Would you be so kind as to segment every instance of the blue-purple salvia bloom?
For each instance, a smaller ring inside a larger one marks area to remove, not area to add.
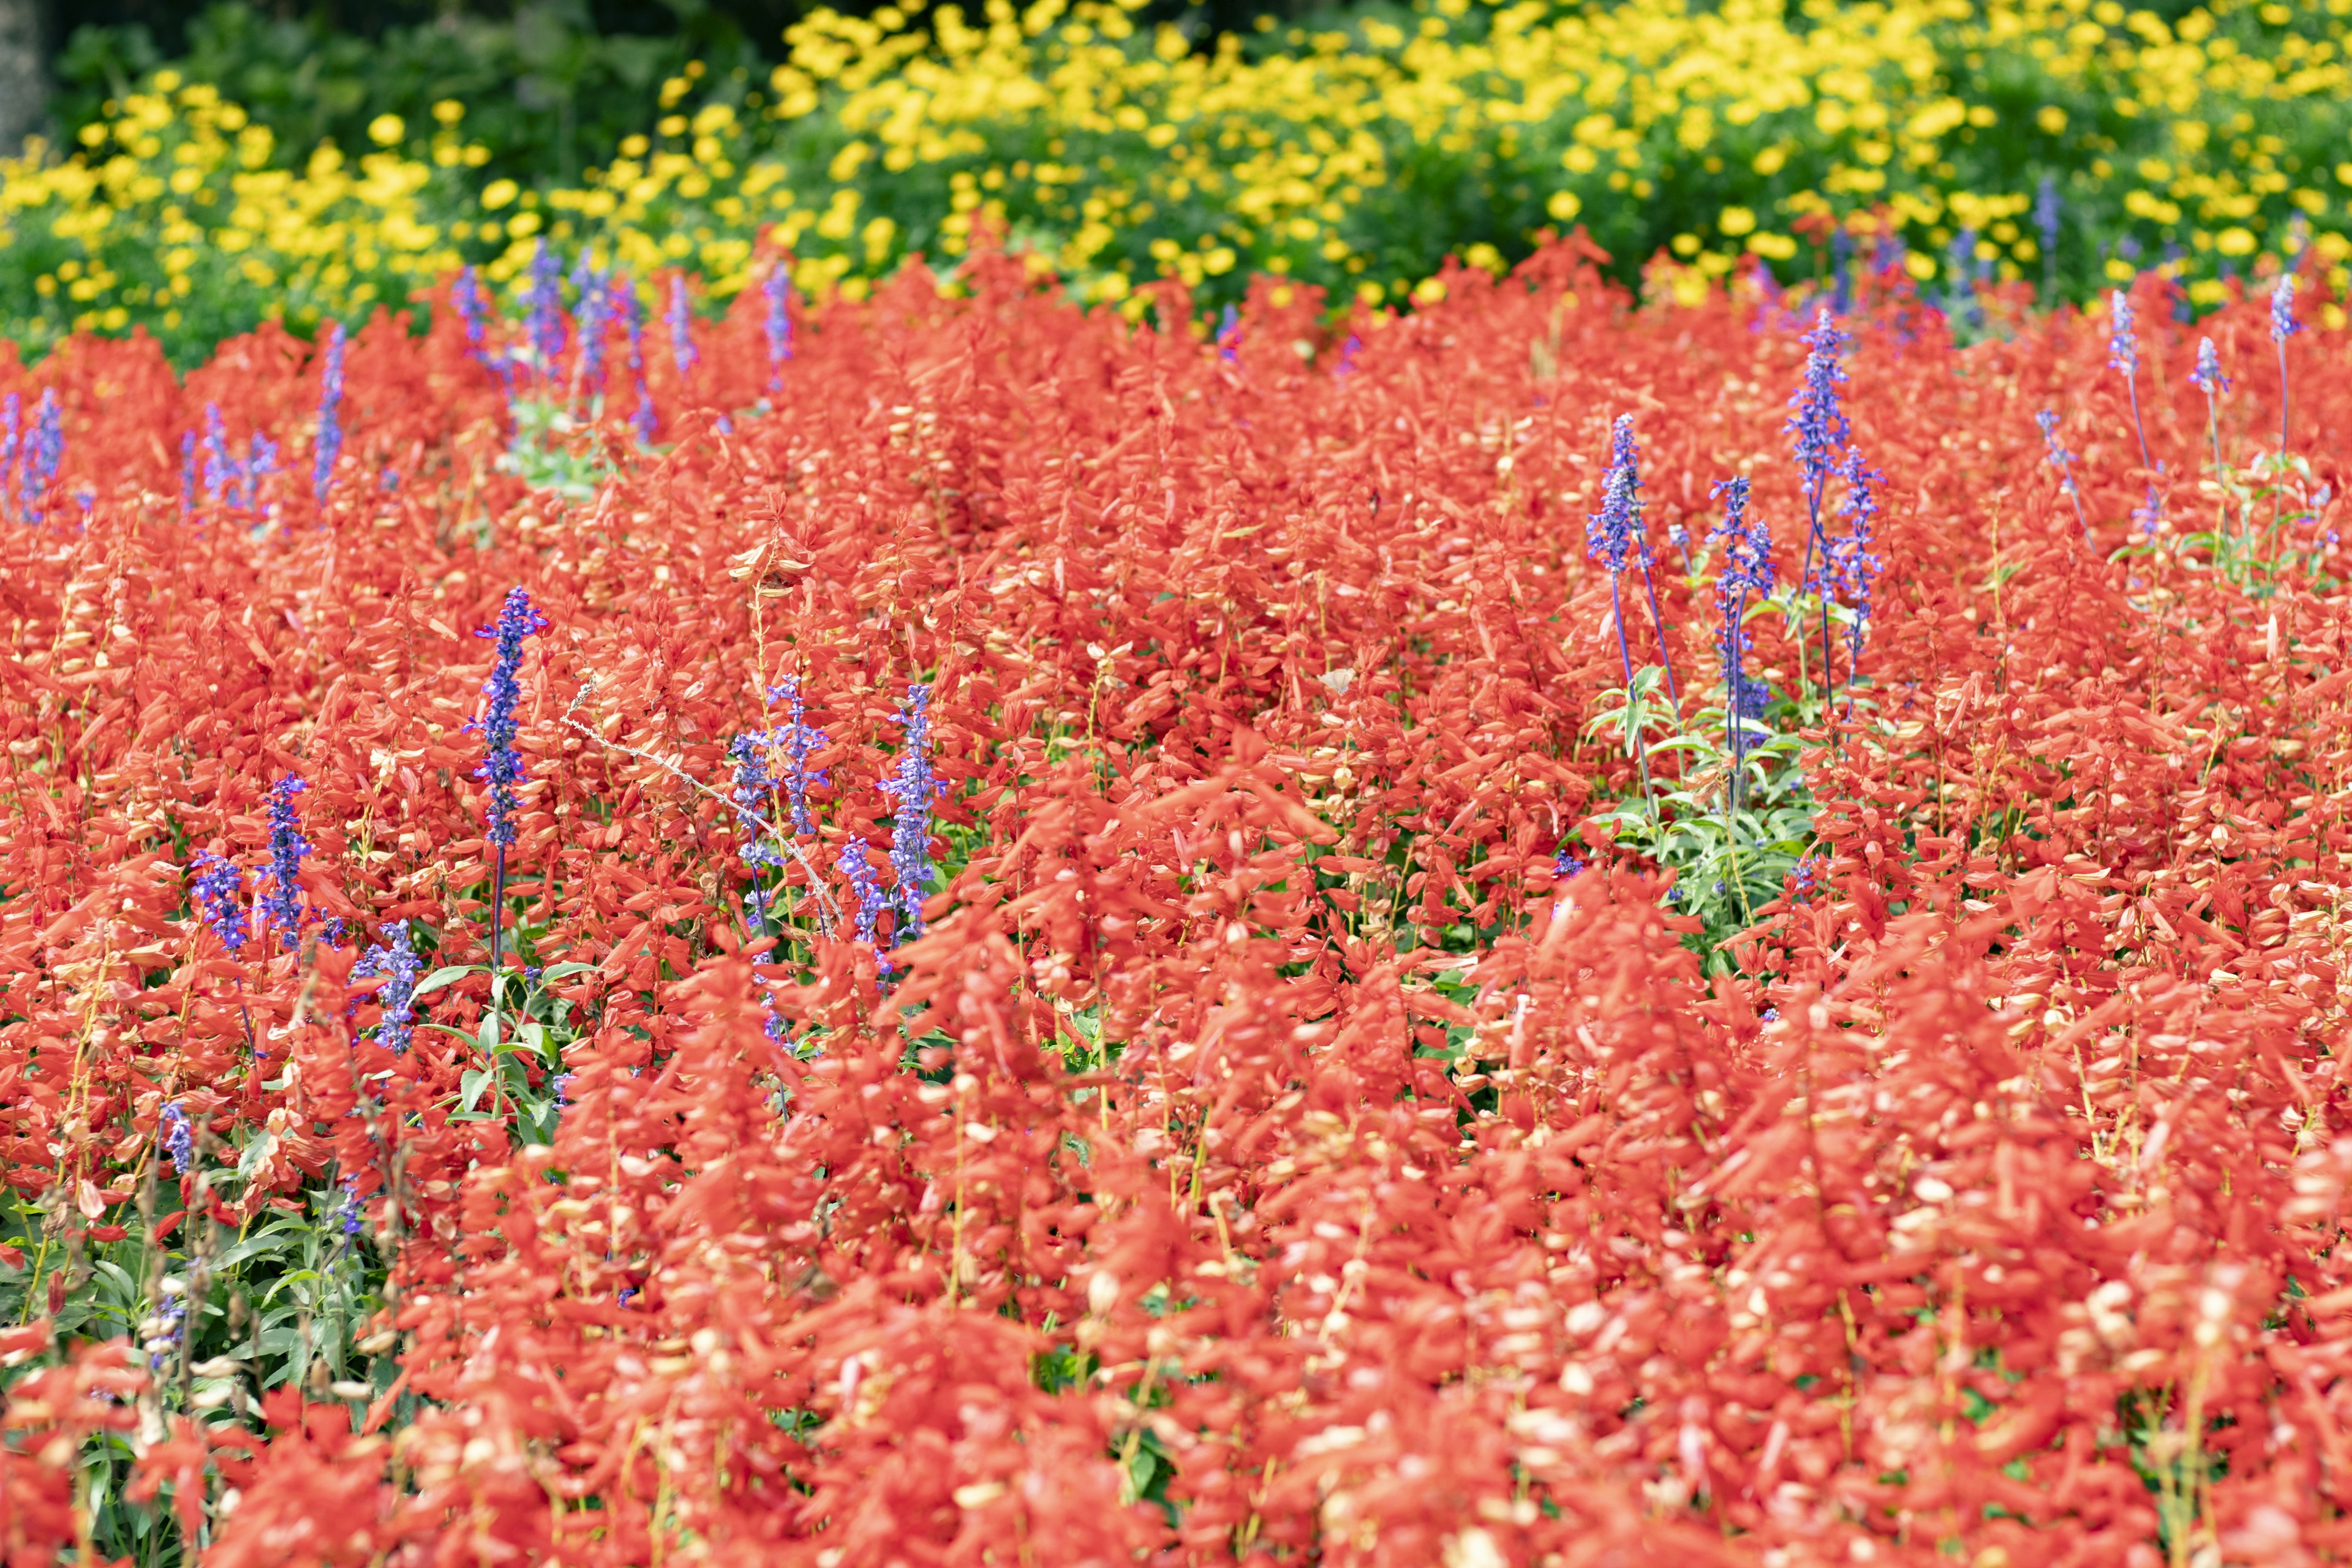
[[[1242,334],[1236,308],[1229,302],[1223,309],[1220,324],[1215,336],[1215,344],[1220,356],[1228,363],[1237,364]]]
[[[827,733],[806,724],[804,701],[798,676],[786,676],[765,695],[771,703],[782,702],[786,708],[786,723],[772,731],[772,743],[783,751],[788,763],[782,781],[794,833],[814,834],[817,823],[808,804],[807,792],[812,784],[822,784],[826,781],[824,770],[811,771],[808,760],[829,742]]]
[[[25,442],[20,498],[23,514],[30,520],[45,501],[61,464],[64,442],[61,412],[54,389],[44,389]]]
[[[1885,479],[1866,466],[1859,452],[1849,451],[1844,468],[1846,496],[1841,509],[1848,526],[1846,534],[1829,545],[1831,574],[1837,595],[1853,612],[1847,634],[1849,651],[1848,683],[1858,679],[1862,647],[1873,604],[1872,589],[1883,564],[1872,551],[1878,510],[1874,493]]]
[[[612,308],[609,273],[593,267],[588,252],[583,249],[571,277],[580,295],[575,317],[579,347],[575,378],[575,392],[591,399],[602,396],[605,379],[605,338]]]
[[[452,287],[452,302],[464,326],[468,347],[479,353],[485,345],[488,307],[474,267],[468,264],[461,269]]]
[[[246,457],[238,458],[226,437],[225,425],[216,405],[207,405],[204,443],[203,487],[207,502],[245,510],[258,505],[258,479],[276,470],[277,447],[266,436],[257,432],[248,437]]]
[[[248,938],[246,914],[241,904],[245,873],[233,863],[207,851],[199,851],[193,863],[192,890],[200,912],[226,950],[233,955],[240,952]]]
[[[2271,295],[2270,316],[2270,331],[2274,342],[2283,344],[2287,338],[2303,330],[2294,312],[2295,289],[2295,274],[2284,271],[2277,279]]]
[[[2136,375],[2138,358],[2133,308],[2126,293],[2122,289],[2111,291],[2110,366],[2125,374],[2137,438],[2142,453],[2144,468],[2153,474],[2161,471],[2149,448],[2137,399]],[[2135,512],[2145,531],[2152,537],[2158,530],[2160,520],[2160,499],[2151,480],[2144,505]]]
[[[1716,641],[1726,670],[1727,710],[1737,717],[1754,717],[1762,687],[1746,678],[1743,659],[1751,644],[1743,628],[1746,611],[1751,603],[1769,599],[1776,587],[1769,524],[1762,519],[1748,520],[1749,480],[1744,475],[1715,484],[1712,494],[1724,502],[1724,516],[1709,535],[1724,543],[1723,563],[1716,589],[1720,617]],[[1733,732],[1735,752],[1740,748],[1737,727]]]
[[[2111,317],[2109,364],[2130,380],[2135,377],[2137,364],[2137,352],[2133,307],[2126,293],[2119,289],[2111,291],[2110,300]]]
[[[0,403],[0,481],[15,470],[23,439],[21,399],[18,394],[11,392]],[[13,497],[7,493],[5,482],[0,482],[0,506],[13,508]]]
[[[333,469],[345,437],[339,416],[344,388],[345,329],[340,321],[331,324],[326,350],[317,438],[315,444],[313,481],[315,497],[323,507],[329,494]]]
[[[269,844],[271,889],[260,903],[283,946],[292,946],[297,937],[301,906],[299,876],[300,860],[311,853],[312,847],[299,831],[293,797],[309,787],[301,778],[288,774],[272,787],[267,810],[270,829]]]
[[[1631,416],[1619,416],[1612,426],[1612,459],[1602,479],[1602,509],[1587,519],[1588,558],[1601,561],[1610,576],[1612,611],[1625,678],[1630,690],[1633,679],[1630,647],[1624,629],[1620,579],[1633,553],[1642,529],[1642,506],[1637,456]]]
[[[2054,281],[2062,209],[2055,179],[2045,174],[2039,181],[2033,211],[2033,219],[2039,237],[2043,264],[2045,305],[2054,304]]]
[[[2035,415],[2036,424],[2044,438],[2050,465],[2061,471],[2062,488],[2071,500],[2086,543],[2091,538],[2078,488],[2071,471],[2072,455],[2062,445],[2056,434],[2057,417],[2053,411],[2042,410]]]
[[[173,1163],[176,1174],[186,1175],[194,1152],[193,1131],[182,1105],[175,1100],[163,1106],[159,1119],[163,1132],[162,1142],[163,1152]]]
[[[415,994],[421,975],[422,963],[414,949],[407,921],[402,920],[386,928],[384,942],[365,952],[351,971],[354,979],[381,975],[387,981],[376,995],[383,1012],[378,1041],[398,1055],[409,1046],[414,1026]]]
[[[744,842],[740,854],[752,869],[755,880],[744,894],[746,906],[755,928],[765,921],[769,905],[768,892],[758,879],[762,872],[783,865],[783,854],[770,839],[761,808],[778,783],[768,771],[767,759],[774,737],[768,731],[753,731],[734,736],[727,751],[734,768],[730,799],[734,807]]]
[[[2289,435],[2289,388],[2286,357],[2286,339],[2304,329],[2294,314],[2295,275],[2289,270],[2281,274],[2272,292],[2270,331],[2277,351],[2281,395],[2281,453],[2284,453]]]
[[[667,313],[667,322],[674,362],[681,381],[688,379],[698,360],[698,353],[692,337],[692,314],[688,289],[683,275],[673,273],[670,281]]]
[[[770,374],[769,390],[776,393],[782,388],[782,365],[793,357],[793,326],[791,307],[791,280],[781,260],[771,265],[761,288],[766,306],[764,330]]]
[[[2209,433],[2215,471],[2219,475],[2222,468],[2221,453],[2219,446],[2217,396],[2231,388],[2231,381],[2221,372],[2213,341],[2209,337],[2200,340],[2196,363],[2189,379],[2204,395],[2208,405]],[[2227,530],[2227,512],[2225,508],[2220,514],[2223,530]]]
[[[644,344],[645,310],[634,279],[623,279],[617,286],[616,301],[625,335],[627,364],[634,384],[635,406],[631,423],[639,442],[649,446],[656,430],[656,416],[646,374]]]
[[[1639,472],[1639,452],[1631,416],[1619,416],[1612,426],[1612,461],[1603,479],[1603,510],[1587,519],[1588,557],[1606,559],[1612,578],[1612,609],[1617,615],[1621,656],[1625,664],[1629,689],[1633,679],[1629,648],[1622,621],[1622,605],[1617,580],[1629,560],[1641,566],[1652,620],[1660,647],[1661,667],[1669,700],[1675,700],[1675,685],[1653,574],[1654,556],[1646,536]]]
[[[556,363],[561,358],[568,331],[562,298],[561,261],[543,237],[539,240],[528,269],[529,287],[526,293],[526,331],[539,383],[542,388],[550,384]]]
[[[846,879],[856,898],[856,912],[855,933],[856,940],[870,942],[875,941],[879,916],[889,901],[869,858],[867,845],[861,839],[852,838],[844,843],[836,858],[836,870]]]
[[[2200,340],[2196,363],[2190,376],[2191,383],[2210,399],[2230,387],[2231,382],[2222,373],[2218,362],[2218,352],[2211,339],[2207,337]]]
[[[501,849],[513,845],[517,833],[515,816],[520,806],[514,788],[522,777],[522,762],[513,745],[519,728],[514,710],[520,693],[519,674],[523,638],[548,628],[546,617],[531,606],[527,591],[519,585],[509,591],[495,626],[478,628],[475,635],[496,641],[496,655],[491,676],[482,688],[488,700],[486,714],[477,726],[485,738],[486,757],[475,776],[489,783],[492,790],[487,839]]]
[[[898,941],[919,939],[924,933],[922,905],[935,870],[929,858],[930,814],[933,802],[948,786],[933,773],[930,757],[929,685],[918,682],[909,686],[907,701],[898,718],[905,730],[896,772],[879,786],[894,802],[894,830],[889,858],[897,880],[895,900],[904,918],[898,928]]]
[[[1839,358],[1845,340],[1836,328],[1826,306],[1819,310],[1814,328],[1801,340],[1808,352],[1802,384],[1790,401],[1791,413],[1785,424],[1810,515],[1806,558],[1808,572],[1817,545],[1827,546],[1821,521],[1821,510],[1829,479],[1836,469],[1852,431],[1837,388],[1848,379]]]

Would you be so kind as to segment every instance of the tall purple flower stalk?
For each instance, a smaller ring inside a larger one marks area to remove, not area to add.
[[[929,858],[930,814],[933,802],[948,787],[932,772],[929,684],[912,683],[898,720],[905,730],[896,772],[879,786],[894,802],[894,828],[889,858],[896,878],[895,900],[904,918],[898,928],[898,941],[919,939],[924,934],[923,901],[936,870]]]
[[[1805,592],[1822,595],[1822,635],[1825,682],[1830,660],[1830,625],[1823,574],[1816,567],[1816,556],[1827,557],[1828,540],[1822,518],[1829,478],[1837,470],[1852,432],[1837,387],[1848,380],[1840,357],[1844,342],[1826,307],[1818,310],[1814,328],[1801,340],[1808,352],[1803,379],[1790,403],[1791,413],[1785,425],[1808,510],[1808,534],[1800,579]]]
[[[2272,292],[2270,332],[2276,347],[2281,393],[2281,455],[2284,454],[2288,443],[2289,425],[2289,387],[2286,355],[2286,339],[2304,329],[2294,314],[2295,278],[2292,270],[2281,274]]]
[[[2042,410],[2034,416],[2048,450],[2048,462],[2062,474],[2062,489],[2072,500],[2085,542],[2089,543],[2092,537],[2076,483],[2071,470],[2072,456],[2059,440],[2056,433],[2057,416],[2053,411]]]
[[[343,445],[344,434],[339,416],[344,390],[345,329],[340,321],[331,324],[326,349],[318,429],[315,445],[313,481],[316,499],[323,508],[330,491],[333,469]]]
[[[692,313],[688,288],[683,274],[673,273],[671,277],[667,320],[670,337],[673,359],[682,384],[688,379],[699,357],[692,334]]]
[[[1219,326],[1215,334],[1215,345],[1220,357],[1229,364],[1238,364],[1238,353],[1242,339],[1242,332],[1235,306],[1228,302],[1223,309]]]
[[[561,261],[543,237],[539,240],[528,269],[529,287],[526,293],[526,330],[533,358],[533,366],[542,395],[551,384],[554,369],[562,353],[567,333],[567,321],[562,300]]]
[[[793,324],[791,307],[792,282],[781,259],[772,264],[762,285],[766,309],[764,327],[770,374],[769,390],[773,393],[782,391],[783,364],[793,357]]]
[[[2110,291],[2111,315],[2110,365],[2126,377],[2137,437],[2142,453],[2144,469],[2152,475],[2160,471],[2148,446],[2137,392],[2137,349],[2133,308],[2127,294],[2120,289]],[[2146,532],[2155,534],[2160,517],[2160,500],[2151,480],[2140,513]]]
[[[768,701],[785,704],[786,723],[771,731],[774,743],[785,752],[788,768],[782,782],[794,833],[807,835],[816,831],[816,821],[808,804],[807,792],[812,784],[822,784],[825,782],[824,770],[811,771],[808,760],[829,742],[827,733],[806,724],[805,705],[798,676],[787,676],[767,692]]]
[[[482,689],[488,700],[485,715],[477,727],[484,736],[486,755],[475,776],[490,784],[490,800],[486,837],[495,850],[493,900],[491,908],[490,965],[494,977],[499,966],[499,942],[505,889],[507,850],[516,842],[520,802],[514,787],[522,778],[523,764],[514,744],[520,728],[514,710],[520,694],[520,670],[523,639],[548,628],[547,618],[531,605],[527,590],[518,585],[508,593],[496,625],[477,629],[476,635],[496,642],[493,671]]]
[[[625,334],[627,365],[633,381],[635,404],[632,418],[633,428],[640,444],[650,445],[656,432],[657,420],[646,374],[644,343],[645,310],[634,279],[625,278],[618,284],[616,293],[617,306]]]
[[[889,901],[869,857],[867,845],[861,839],[852,837],[844,843],[836,858],[835,869],[846,879],[856,900],[855,933],[856,940],[872,943],[876,939],[879,916]]]
[[[2209,435],[2217,479],[2222,467],[2221,453],[2219,446],[2217,396],[2230,388],[2232,382],[2221,372],[2215,345],[2210,336],[2200,340],[2195,368],[2190,374],[2191,383],[2203,394],[2208,405]],[[2227,515],[2225,508],[2222,513],[2222,526],[2226,530]]]
[[[1828,481],[1852,433],[1837,387],[1848,380],[1840,357],[1844,340],[1825,306],[1818,311],[1814,329],[1801,339],[1807,352],[1803,381],[1789,405],[1793,412],[1785,423],[1809,514],[1809,531],[1803,570],[1810,574],[1816,548],[1827,548],[1821,518]]]
[[[2054,307],[2056,296],[2056,265],[2063,208],[2054,178],[2045,174],[2039,181],[2033,211],[2033,218],[2039,237],[2043,265],[2042,301],[2045,307]]]
[[[1629,645],[1624,629],[1620,579],[1630,563],[1639,563],[1643,574],[1654,628],[1659,643],[1664,679],[1670,701],[1677,698],[1652,569],[1652,552],[1646,540],[1639,469],[1639,453],[1631,415],[1620,415],[1612,425],[1611,461],[1603,479],[1602,510],[1589,517],[1587,524],[1588,558],[1602,561],[1610,575],[1612,607],[1629,693],[1633,680]]]
[[[578,357],[574,372],[574,395],[594,400],[603,395],[605,378],[605,338],[612,310],[609,273],[593,267],[584,247],[570,278],[580,294],[575,316],[578,342]]]
[[[376,995],[383,1012],[378,1041],[396,1054],[404,1052],[411,1041],[414,1024],[415,995],[423,965],[414,950],[407,921],[402,920],[386,928],[384,942],[365,952],[351,971],[353,979],[382,975],[387,980]]]
[[[29,521],[45,507],[45,502],[61,464],[64,443],[61,410],[54,389],[44,389],[25,442],[20,496],[23,513]]]
[[[269,844],[271,889],[260,902],[282,946],[292,947],[298,932],[301,906],[299,875],[300,860],[312,852],[312,847],[300,832],[293,797],[307,789],[307,784],[298,776],[286,775],[272,787],[267,810],[270,829]]]
[[[159,1120],[163,1131],[162,1143],[163,1153],[173,1161],[176,1174],[186,1175],[194,1156],[194,1136],[192,1127],[181,1104],[175,1100],[163,1106]]]
[[[1846,492],[1841,510],[1847,521],[1847,533],[1829,545],[1831,575],[1839,598],[1848,605],[1853,616],[1848,629],[1849,662],[1847,676],[1849,689],[1859,679],[1861,653],[1873,603],[1871,591],[1883,564],[1872,552],[1878,510],[1874,493],[1885,479],[1866,466],[1858,451],[1849,450],[1843,470]]]
[[[1723,566],[1716,588],[1720,620],[1716,637],[1726,676],[1727,730],[1733,758],[1726,810],[1736,810],[1744,776],[1744,721],[1762,716],[1764,692],[1761,684],[1748,681],[1744,660],[1752,645],[1744,629],[1745,614],[1751,600],[1769,599],[1776,585],[1769,530],[1764,520],[1748,521],[1749,480],[1743,476],[1716,483],[1712,494],[1724,502],[1724,516],[1710,536],[1724,542]]]
[[[198,851],[193,864],[192,892],[201,915],[227,952],[233,955],[239,953],[248,938],[247,917],[241,905],[245,873],[236,864],[208,851]]]

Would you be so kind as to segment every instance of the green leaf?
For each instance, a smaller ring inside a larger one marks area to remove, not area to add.
[[[470,973],[481,972],[483,965],[448,965],[437,969],[420,983],[412,995],[414,999],[419,999]]]

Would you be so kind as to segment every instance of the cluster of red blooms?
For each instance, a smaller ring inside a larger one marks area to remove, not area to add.
[[[0,524],[0,1155],[41,1243],[1,1258],[33,1321],[1,1332],[0,1549],[13,1566],[89,1541],[78,1455],[106,1432],[141,1453],[131,1496],[181,1520],[206,1563],[2310,1563],[2352,1553],[2352,1260],[2338,1245],[2352,1141],[2338,1067],[2352,796],[2352,617],[2326,572],[2352,398],[2341,331],[2294,340],[2294,570],[2233,577],[2169,536],[2136,553],[2129,513],[2155,483],[2175,531],[2213,510],[2192,336],[2144,284],[2138,391],[2161,473],[2145,470],[2100,321],[2063,315],[1961,350],[1918,310],[1848,323],[1853,436],[1885,476],[1866,682],[1808,753],[1820,851],[1710,966],[1661,868],[1613,848],[1594,811],[1640,788],[1620,738],[1588,722],[1622,672],[1607,576],[1583,558],[1616,415],[1634,416],[1652,534],[1707,532],[1716,482],[1743,473],[1794,577],[1804,509],[1784,426],[1804,350],[1752,300],[1637,310],[1563,245],[1408,318],[1327,329],[1310,298],[1264,285],[1221,347],[1170,297],[1153,328],[1076,310],[1005,258],[809,311],[772,409],[758,299],[706,329],[689,373],[654,364],[659,454],[612,419],[566,437],[612,472],[586,500],[527,487],[509,460],[506,394],[453,316],[416,339],[384,321],[349,344],[335,483],[278,478],[184,503],[182,435],[308,451],[321,356],[265,331],[178,384],[151,344],[77,340],[0,385],[62,408],[64,462],[35,518]],[[282,1386],[257,1409],[183,1409],[131,1344],[54,1342],[81,1251],[202,1201],[229,1227],[331,1182],[354,1194],[389,1280],[373,1340],[399,1378],[367,1399]],[[423,998],[399,1050],[355,959],[395,921],[433,935],[438,964],[487,963],[482,641],[518,584],[549,623],[520,647],[509,921],[581,1019],[550,1143],[520,1140],[509,1100],[461,1092],[491,988],[481,968]],[[824,739],[760,912],[728,767],[789,678]],[[912,683],[928,683],[936,884],[856,941],[839,864],[890,840]],[[223,948],[189,888],[199,851],[265,871],[275,782],[301,778],[299,938]],[[1706,560],[1656,580],[1686,707],[1719,680]],[[2278,395],[2250,369],[2221,408],[2226,450],[2277,431]],[[233,1199],[173,1169],[165,1109],[247,1179]],[[2271,363],[2259,302],[2207,321],[2226,364]],[[1755,617],[1749,669],[1790,683],[1800,635]],[[2093,539],[2044,458],[2041,409],[2057,408]]]

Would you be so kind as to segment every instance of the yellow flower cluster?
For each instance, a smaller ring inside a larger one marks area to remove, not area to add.
[[[209,287],[296,320],[358,309],[467,259],[513,288],[542,239],[642,274],[676,266],[723,298],[757,273],[761,238],[792,250],[803,289],[858,290],[915,252],[950,262],[986,227],[1037,250],[1092,299],[1119,302],[1154,276],[1229,294],[1250,271],[1285,274],[1376,303],[1423,289],[1447,257],[1499,268],[1545,229],[1581,225],[1628,266],[1666,250],[1695,289],[1760,257],[1785,273],[1822,266],[1832,230],[1902,240],[1876,250],[1919,279],[2024,278],[2084,292],[2150,266],[2172,268],[2200,299],[2307,240],[2331,266],[2352,253],[2342,233],[2352,120],[2346,0],[2215,0],[2172,21],[2107,0],[1654,0],[1580,8],[1533,0],[1423,0],[1399,21],[1370,15],[1323,32],[1273,25],[1200,48],[1174,27],[1139,25],[1139,0],[982,0],[980,9],[813,16],[790,31],[791,58],[752,91],[690,71],[664,84],[653,134],[629,138],[575,186],[471,181],[486,152],[462,143],[453,104],[425,142],[388,116],[355,170],[324,149],[297,172],[273,167],[268,139],[205,89],[160,79],[89,132],[74,160],[8,173],[0,293],[29,268],[43,307],[10,297],[18,336],[145,320],[168,327]],[[143,273],[116,239],[129,234],[163,259]]]
[[[463,264],[434,213],[466,199],[461,172],[486,160],[487,151],[457,142],[456,104],[449,105],[430,163],[379,149],[350,160],[331,144],[314,148],[298,170],[279,164],[272,134],[205,83],[183,84],[169,71],[124,99],[107,121],[83,128],[77,156],[52,162],[37,144],[23,161],[0,164],[0,282],[12,291],[7,334],[32,348],[70,331],[123,331],[136,321],[167,336],[208,338],[246,324],[236,306],[259,298],[299,323],[356,312]],[[379,142],[398,143],[405,132],[398,123],[377,126]]]

